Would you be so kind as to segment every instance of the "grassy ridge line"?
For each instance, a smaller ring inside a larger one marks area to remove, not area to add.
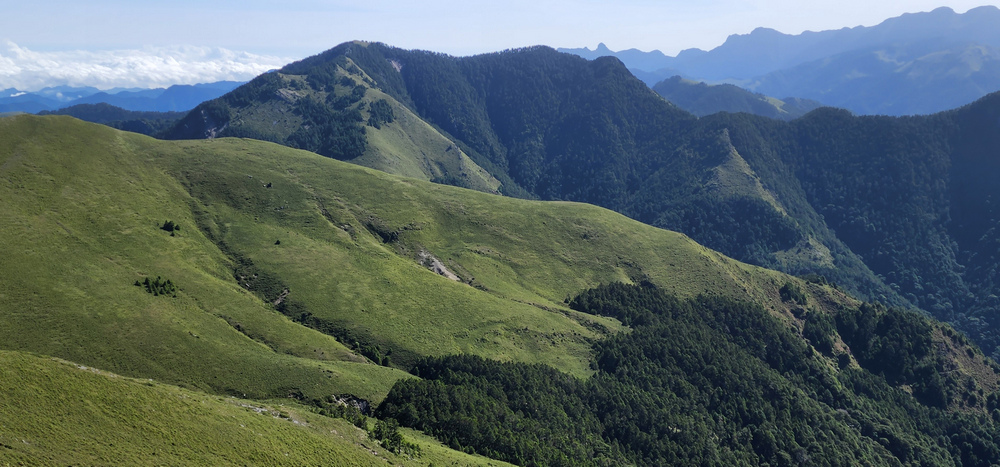
[[[788,276],[733,261],[696,244],[684,235],[650,227],[604,209],[577,203],[536,202],[495,196],[395,176],[270,144],[247,140],[221,139],[167,143],[149,140],[166,165],[205,207],[213,227],[227,244],[281,278],[312,314],[370,332],[391,348],[432,356],[466,351],[492,358],[545,363],[578,375],[589,374],[590,341],[617,327],[613,321],[576,314],[563,304],[564,299],[596,284],[647,279],[682,297],[711,292],[751,299],[780,312],[787,311],[776,292]],[[453,282],[419,267],[414,257],[419,250],[428,250],[475,287]],[[395,239],[387,245],[366,229],[365,222],[375,222]]]
[[[134,380],[63,361],[18,352],[0,351],[0,465],[86,465],[109,464],[138,465],[328,465],[332,466],[453,464],[468,465],[506,465],[499,462],[450,450],[423,435],[408,430],[404,432],[407,439],[420,445],[424,455],[417,459],[393,455],[368,438],[365,433],[344,420],[319,416],[299,407],[269,404],[210,395],[150,381]]]
[[[257,85],[270,86],[263,99],[245,100],[239,97],[241,90],[210,102],[214,106],[225,109],[229,120],[217,122],[218,136],[244,136],[322,151],[295,141],[294,134],[313,125],[309,117],[311,111],[304,111],[299,107],[306,102],[312,102],[331,114],[347,111],[357,110],[362,121],[355,123],[363,128],[363,137],[367,142],[362,153],[351,159],[352,163],[377,169],[390,173],[427,180],[443,180],[449,183],[486,192],[497,192],[501,184],[491,174],[479,166],[450,139],[442,134],[390,95],[372,86],[375,81],[348,57],[343,64],[333,66],[326,80],[315,81],[306,75],[275,73]],[[388,105],[394,118],[380,124],[370,125],[371,107],[380,101]],[[330,106],[332,100],[347,98],[356,92],[356,88],[364,88],[364,96],[339,111]],[[195,126],[203,123],[188,122]]]
[[[0,348],[52,355],[121,374],[148,378],[212,391],[250,397],[283,397],[296,388],[311,397],[347,392],[378,401],[404,372],[344,360],[358,359],[334,339],[288,321],[235,284],[228,258],[195,228],[191,199],[183,188],[146,158],[145,148],[123,133],[63,117],[0,119],[0,199],[5,200],[0,215],[0,243],[5,254],[0,257],[0,337]],[[160,276],[179,286],[177,297],[154,297],[132,282]],[[168,218],[183,226],[174,238],[158,228]]]
[[[371,179],[373,171],[361,172],[358,180],[338,180],[332,172],[353,166],[272,145],[243,140],[216,140],[207,145],[203,142],[182,142],[161,149],[165,161],[174,166],[204,207],[210,226],[228,246],[280,278],[292,291],[288,299],[302,303],[316,316],[374,338],[397,354],[438,355],[469,352],[493,358],[546,363],[578,375],[588,373],[591,340],[604,335],[564,316],[442,278],[421,266],[407,254],[397,254],[396,245],[383,245],[362,223],[378,213],[366,209],[391,200],[370,198],[362,205],[320,194],[322,190],[296,181],[306,167],[295,167],[290,175],[283,167],[297,162],[296,153],[321,162],[317,175],[350,191],[350,185],[381,183]],[[590,320],[601,329],[618,327],[611,319]],[[184,148],[173,155],[170,148]]]
[[[752,298],[773,302],[770,292],[774,283],[786,275],[739,263],[697,244],[685,235],[645,225],[609,210],[581,203],[565,202],[542,202],[487,195],[453,187],[404,179],[348,165],[324,169],[333,162],[306,156],[300,168],[288,167],[302,183],[312,187],[319,196],[361,208],[400,230],[401,241],[423,245],[439,257],[463,268],[489,291],[506,298],[552,306],[562,306],[563,299],[597,283],[646,278],[681,296],[691,296],[701,293],[746,294],[753,285],[763,293]]]
[[[0,322],[6,348],[39,352],[118,372],[251,397],[285,396],[295,388],[312,397],[344,391],[378,402],[403,373],[371,365],[335,361],[350,356],[336,341],[288,321],[238,287],[231,278],[232,264],[204,232],[276,275],[292,290],[291,296],[317,317],[371,336],[398,355],[440,355],[463,352],[499,359],[544,363],[579,376],[590,374],[591,343],[620,327],[613,319],[580,315],[564,306],[563,299],[602,283],[648,279],[681,297],[712,292],[751,299],[787,312],[776,291],[788,276],[735,262],[702,247],[682,235],[643,225],[607,210],[575,203],[544,203],[499,197],[390,175],[268,143],[233,139],[169,142],[114,131],[70,119],[23,117],[2,121],[4,198],[12,200],[0,232],[8,252],[0,288],[8,318]],[[177,298],[154,297],[129,284],[145,276],[170,278],[182,289]],[[421,267],[414,258],[420,250],[428,250],[472,285],[452,282]],[[397,240],[385,244],[368,230],[366,222],[393,234]],[[175,238],[157,228],[167,218],[184,226]]]

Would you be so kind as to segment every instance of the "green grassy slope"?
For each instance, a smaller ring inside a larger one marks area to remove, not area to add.
[[[147,140],[165,153],[164,161],[187,185],[204,210],[204,226],[223,243],[281,279],[290,292],[288,296],[317,318],[373,335],[378,343],[404,356],[469,352],[493,358],[545,363],[575,374],[587,374],[591,341],[617,326],[611,321],[583,316],[568,309],[562,301],[581,290],[604,282],[649,280],[685,297],[707,292],[747,297],[780,307],[777,291],[784,275],[738,263],[700,246],[682,235],[646,226],[607,210],[574,203],[547,203],[505,198],[395,176],[256,141],[227,139],[169,144]],[[422,251],[435,256],[462,280],[452,281],[419,265]]]
[[[62,117],[41,119],[17,118],[0,120],[4,143],[0,151],[0,197],[4,200],[0,224],[3,254],[0,260],[0,301],[3,311],[0,329],[2,348],[39,352],[130,376],[146,377],[218,392],[257,397],[285,396],[295,388],[314,398],[334,392],[351,392],[377,401],[403,373],[364,363],[332,338],[292,323],[235,284],[228,258],[197,230],[190,207],[191,201],[181,185],[157,168],[128,134]],[[152,295],[132,284],[147,277],[169,279],[179,287],[176,297]],[[158,227],[169,218],[183,227],[174,238]]]
[[[214,396],[149,381],[136,380],[63,361],[18,352],[0,351],[0,465],[63,465],[328,465],[332,466],[457,464],[464,465],[504,465],[499,462],[450,450],[416,432],[406,431],[404,436],[421,447],[423,455],[416,459],[392,454],[367,437],[364,431],[343,420],[319,416],[299,407]]]
[[[777,291],[785,276],[727,259],[678,234],[649,227],[606,210],[573,203],[544,203],[505,198],[390,175],[271,144],[237,139],[168,143],[61,118],[20,117],[2,120],[4,199],[11,199],[0,233],[6,250],[0,288],[7,317],[0,325],[4,348],[40,352],[112,371],[253,397],[279,395],[298,388],[310,396],[343,391],[378,401],[402,373],[364,363],[333,339],[293,323],[235,284],[231,259],[221,250],[245,256],[288,288],[287,300],[317,320],[396,353],[391,360],[403,366],[415,356],[467,352],[495,358],[545,363],[577,375],[589,374],[590,343],[619,327],[613,320],[580,315],[566,308],[562,300],[600,282],[649,280],[685,297],[704,292],[746,297],[782,309]],[[177,297],[153,296],[131,283],[158,275],[179,285]],[[431,253],[463,280],[454,282],[420,265],[421,252]],[[183,226],[175,237],[157,228],[167,218]],[[393,238],[388,244],[375,231]]]

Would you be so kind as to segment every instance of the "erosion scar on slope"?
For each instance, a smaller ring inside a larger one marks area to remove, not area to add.
[[[441,261],[425,249],[421,249],[419,252],[419,256],[422,264],[429,268],[436,273],[449,279],[455,281],[460,281],[460,278],[446,267]]]

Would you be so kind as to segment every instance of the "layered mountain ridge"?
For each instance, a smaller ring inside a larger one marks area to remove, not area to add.
[[[790,96],[814,100],[860,114],[877,115],[906,115],[935,113],[967,104],[987,94],[998,91],[998,59],[1000,12],[995,6],[984,6],[959,14],[945,6],[929,12],[905,14],[870,27],[856,27],[791,35],[765,28],[730,36],[725,43],[709,51],[695,49],[683,51],[673,58],[656,51],[643,52],[633,49],[614,52],[605,47],[559,50],[592,59],[601,56],[616,56],[650,86],[676,75],[699,81],[736,84],[751,91],[771,96]]]
[[[980,238],[992,231],[980,221],[994,188],[984,180],[993,172],[989,128],[996,95],[965,108],[924,118],[856,117],[827,108],[788,123],[745,115],[720,114],[696,119],[651,92],[612,57],[588,61],[541,47],[463,58],[365,43],[349,43],[262,77],[226,97],[195,109],[174,131],[173,137],[256,136],[323,152],[321,143],[280,137],[278,121],[260,131],[244,115],[262,107],[279,105],[292,82],[306,82],[311,89],[328,89],[325,107],[310,106],[308,112],[289,108],[273,115],[337,115],[345,131],[330,133],[351,140],[353,153],[326,154],[409,176],[384,158],[384,143],[370,137],[400,124],[388,121],[382,130],[371,126],[373,95],[426,121],[447,147],[456,148],[489,175],[470,177],[470,171],[449,169],[448,162],[435,163],[442,172],[427,170],[430,151],[413,146],[395,153],[416,159],[421,178],[471,187],[469,180],[495,179],[498,184],[480,190],[541,199],[582,201],[610,208],[652,225],[676,230],[738,259],[798,274],[819,274],[864,297],[892,304],[920,307],[962,328],[993,353],[996,327],[983,321],[993,314],[989,267],[969,267],[989,254]],[[335,111],[358,88],[375,90]],[[964,195],[972,189],[980,198]]]
[[[778,99],[761,94],[750,92],[731,84],[708,85],[704,82],[697,82],[674,76],[653,85],[652,89],[669,101],[698,117],[702,117],[721,112],[738,113],[747,113],[782,120],[791,120],[801,117],[810,111],[823,106],[821,103],[807,99],[791,98]]]
[[[147,89],[114,89],[103,91],[93,87],[55,86],[32,92],[20,91],[12,88],[0,91],[0,112],[17,112],[36,113],[46,111],[56,111],[77,105],[94,104],[108,104],[127,110],[141,112],[186,112],[206,100],[213,99],[226,93],[239,86],[243,82],[227,81],[189,85],[175,85],[167,88]]]
[[[998,299],[995,198],[1000,93],[951,111],[924,117],[859,117],[841,109],[821,108],[788,122],[745,114],[690,115],[649,89],[613,57],[586,60],[541,46],[465,58],[352,41],[260,77],[189,112],[158,140],[60,116],[0,118],[0,243],[0,359],[4,360],[0,409],[31,414],[0,426],[0,454],[13,458],[146,460],[165,453],[164,462],[321,462],[326,451],[343,463],[487,463],[496,460],[525,465],[727,465],[858,464],[989,465],[999,456],[1000,390]],[[78,389],[85,404],[63,416],[68,429],[47,423],[65,399],[42,382]],[[206,438],[224,449],[183,449],[190,440],[168,434],[193,424],[215,427]],[[297,449],[287,460],[252,441],[240,456],[247,426],[277,449]],[[123,406],[119,423],[102,414],[128,393],[149,402]],[[189,417],[156,416],[141,407],[152,405],[174,412],[203,408]],[[94,442],[83,429],[107,432],[114,442]],[[75,368],[36,355],[72,361]],[[952,325],[926,318],[917,307]],[[134,434],[154,432],[154,443]]]

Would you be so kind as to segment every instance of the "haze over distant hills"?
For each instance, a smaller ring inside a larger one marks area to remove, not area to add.
[[[727,82],[770,96],[792,96],[814,100],[861,114],[907,115],[932,113],[961,106],[1000,88],[1000,8],[984,6],[959,15],[949,8],[940,8],[930,12],[906,14],[871,27],[858,27],[790,35],[760,27],[749,34],[730,36],[724,44],[710,51],[688,49],[671,58],[658,51],[642,52],[635,49],[613,52],[602,44],[595,49],[559,49],[588,58],[611,55],[618,57],[640,78],[650,85],[675,75],[700,81]]]
[[[34,92],[23,92],[13,88],[0,91],[0,112],[19,112],[34,113],[57,110],[81,104],[107,103],[130,111],[178,112],[190,110],[202,102],[219,97],[244,83],[233,81],[221,81],[219,82],[190,85],[175,85],[167,88],[147,89],[114,89],[103,91],[93,87],[78,87],[66,86],[50,87]]]
[[[723,84],[709,85],[703,82],[696,82],[675,76],[651,86],[654,91],[679,107],[699,117],[710,115],[719,112],[728,112],[732,113],[743,112],[783,120],[790,120],[800,117],[813,110],[823,106],[821,102],[791,97],[779,99],[748,91],[732,84]]]

